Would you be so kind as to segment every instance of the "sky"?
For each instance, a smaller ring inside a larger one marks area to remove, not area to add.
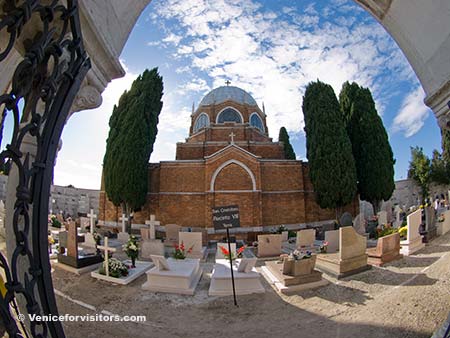
[[[224,84],[226,80],[250,93],[261,107],[265,105],[269,134],[276,142],[281,125],[287,128],[298,159],[306,160],[304,122],[301,107],[303,94],[308,83],[318,79],[331,85],[337,96],[344,81],[354,81],[371,89],[380,115],[387,130],[396,161],[395,168],[395,180],[406,178],[411,146],[421,146],[429,156],[433,149],[441,149],[440,132],[433,114],[423,103],[424,93],[415,74],[397,45],[385,30],[367,13],[352,1],[342,0],[313,1],[265,0],[153,0],[141,15],[119,58],[127,75],[111,82],[103,94],[103,102],[100,108],[75,113],[68,121],[62,136],[63,146],[58,155],[54,177],[54,184],[96,189],[100,188],[102,164],[109,127],[108,122],[114,105],[136,77],[146,69],[158,67],[164,81],[163,109],[160,115],[159,130],[150,162],[175,159],[176,143],[184,141],[188,134],[192,104],[196,106],[209,91]]]

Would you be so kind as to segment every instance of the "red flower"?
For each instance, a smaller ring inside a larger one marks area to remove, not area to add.
[[[221,246],[218,247],[221,249],[223,255],[228,256],[229,256],[229,251],[225,248]]]
[[[238,255],[242,253],[243,251],[244,253],[244,251],[246,247],[247,246],[243,246],[237,250],[237,253]]]

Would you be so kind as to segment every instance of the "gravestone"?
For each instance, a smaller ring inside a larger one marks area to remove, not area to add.
[[[89,217],[90,223],[90,233],[92,234],[94,233],[95,225],[95,220],[97,217],[96,213],[95,215],[93,209],[91,209],[89,214],[86,215]]]
[[[270,235],[258,235],[258,257],[271,257],[278,256],[281,254],[282,242],[282,235],[280,234],[272,234]]]
[[[330,230],[325,232],[325,241],[328,242],[327,253],[334,253],[338,251],[339,249],[339,230]]]
[[[141,258],[146,259],[151,259],[151,256],[154,255],[164,256],[165,251],[164,250],[164,245],[161,240],[157,239],[151,239],[151,228],[140,228],[141,238],[141,248],[140,252]]]
[[[191,253],[186,253],[186,257],[191,258],[195,258],[204,259],[206,251],[206,247],[203,247],[202,242],[202,232],[179,232],[179,245],[183,244],[187,252],[192,247]]]
[[[366,201],[360,201],[359,205],[360,207],[360,212],[364,214],[364,218],[367,220],[374,216],[374,212],[373,207],[371,203]]]
[[[172,246],[179,243],[179,233],[181,229],[180,225],[174,224],[168,224],[164,226],[166,231],[166,236],[164,244],[167,246]]]
[[[364,214],[361,213],[357,215],[353,223],[353,226],[358,234],[363,235],[366,233],[366,228],[365,223]]]
[[[127,218],[125,214],[121,214],[123,215],[118,219],[122,222],[122,227],[121,232],[118,233],[117,238],[119,242],[124,243],[128,242],[130,236],[128,232],[127,233],[126,223],[129,219]]]
[[[402,209],[397,205],[396,204],[394,211],[395,218],[394,223],[394,227],[397,228],[401,227],[402,223],[403,223],[402,216]]]
[[[160,226],[160,222],[155,220],[157,219],[156,218],[154,214],[150,215],[150,220],[146,220],[145,223],[145,224],[149,226],[149,239],[156,239],[156,226]]]
[[[422,222],[422,209],[419,209],[407,216],[407,239],[400,242],[401,248],[400,253],[407,256],[423,248],[425,246],[422,242],[422,237],[419,232],[419,229]]]
[[[78,243],[84,242],[84,237],[78,235],[77,228],[75,222],[69,222],[68,226],[68,230],[66,232],[62,231],[59,236],[60,244],[60,253],[58,253],[58,262],[75,268],[82,268],[91,265],[98,264],[103,260],[101,256],[95,253],[87,253],[83,251],[81,252],[78,251]]]
[[[421,235],[425,236],[423,238],[424,242],[427,243],[437,235],[436,220],[436,213],[435,209],[431,206],[424,208],[425,214],[425,231],[421,231]]]
[[[367,264],[367,256],[366,252],[367,244],[367,240],[365,236],[357,234],[353,227],[349,226],[339,228],[339,253],[333,253],[321,254],[317,256],[317,261],[316,265],[318,269],[331,275],[339,279],[350,275],[364,271],[371,268],[371,266]]]
[[[314,229],[304,229],[306,230],[301,230],[297,232],[296,247],[299,248],[313,248],[314,246],[314,242],[316,238],[316,230]]]
[[[281,235],[282,241],[283,242],[284,242],[288,241],[288,237],[289,231],[282,231]]]
[[[104,245],[102,246],[98,246],[98,249],[104,251],[104,261],[105,273],[108,278],[109,276],[109,255],[110,251],[112,253],[116,252],[116,249],[108,246],[108,237],[105,237],[104,240]]]
[[[93,234],[92,234],[89,232],[84,234],[84,241],[83,245],[87,247],[91,247],[95,248],[96,247],[96,243]]]
[[[383,211],[378,212],[377,217],[378,215],[378,225],[384,225],[388,224],[388,219],[387,215],[388,215],[386,211],[382,210]]]
[[[87,217],[80,217],[79,219],[80,223],[80,227],[82,231],[87,231],[87,229],[90,225],[90,219]]]
[[[340,220],[340,227],[352,226],[353,224],[353,222],[351,214],[348,212],[344,212],[341,217]]]

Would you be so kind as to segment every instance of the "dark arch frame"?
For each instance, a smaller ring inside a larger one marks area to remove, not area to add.
[[[18,179],[11,230],[15,240],[13,252],[8,252],[9,260],[0,254],[0,265],[6,277],[4,296],[0,294],[0,311],[6,330],[10,337],[32,336],[37,337],[66,337],[60,321],[38,321],[19,323],[17,317],[19,311],[16,302],[17,296],[21,296],[20,310],[22,314],[59,316],[53,286],[47,246],[48,238],[48,203],[55,159],[60,138],[74,99],[91,64],[84,49],[79,17],[77,0],[67,0],[67,5],[62,1],[56,0],[44,3],[32,0],[25,0],[18,5],[13,1],[5,1],[4,14],[0,21],[0,28],[9,38],[6,48],[0,52],[0,62],[4,61],[14,47],[23,47],[24,54],[13,75],[10,91],[0,96],[0,104],[3,108],[0,130],[3,131],[7,113],[12,114],[14,123],[12,136],[5,149],[0,154],[0,163],[8,163]],[[31,19],[40,25],[27,30]]]

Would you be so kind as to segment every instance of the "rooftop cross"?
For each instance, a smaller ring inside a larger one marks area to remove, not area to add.
[[[226,80],[225,83],[228,87],[231,83],[229,80]]]
[[[231,144],[234,144],[234,136],[236,136],[233,132],[230,134],[229,135],[231,138]]]

